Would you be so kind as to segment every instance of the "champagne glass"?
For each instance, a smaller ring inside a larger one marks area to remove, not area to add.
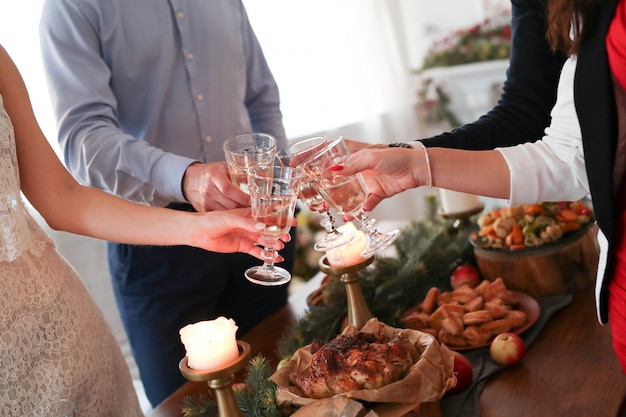
[[[314,186],[313,179],[308,176],[304,173],[300,186],[300,192],[298,197],[310,210],[319,212],[321,216],[320,223],[325,230],[325,236],[314,244],[314,249],[318,251],[327,251],[348,244],[355,238],[356,234],[349,231],[342,232],[335,228],[335,220],[329,211],[329,207],[317,190]],[[279,163],[283,166],[299,166],[310,157],[314,155],[326,146],[327,142],[325,136],[317,136],[296,142],[280,150],[276,153],[276,157]]]
[[[258,132],[246,132],[231,136],[225,140],[223,147],[231,179],[232,182],[243,191],[250,195],[248,187],[248,171],[250,167],[261,165],[273,165],[276,151],[276,139],[272,136],[266,133]]]
[[[251,197],[251,204],[252,216],[256,221],[264,223],[266,228],[260,233],[264,241],[264,247],[261,253],[265,264],[247,269],[245,275],[248,280],[261,285],[272,286],[282,285],[291,279],[291,274],[283,268],[274,265],[276,251],[274,247],[280,236],[289,232],[294,214],[296,202],[302,177],[302,172],[300,168],[276,166],[256,166],[250,168],[248,172],[248,180]]]
[[[349,214],[360,222],[360,228],[368,237],[368,244],[360,256],[364,258],[368,258],[391,245],[396,240],[400,233],[398,229],[385,233],[378,231],[375,225],[375,220],[367,215],[363,210],[363,205],[368,194],[368,189],[360,173],[347,176],[338,175],[329,169],[350,158],[350,152],[344,140],[341,137],[329,143],[319,152],[304,162],[303,168],[307,175],[314,179],[315,186],[327,203],[340,214]]]

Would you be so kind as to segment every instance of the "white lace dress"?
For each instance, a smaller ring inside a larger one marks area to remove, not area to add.
[[[76,403],[76,417],[99,416],[121,417],[142,415],[127,366],[108,324],[75,271],[57,251],[54,243],[28,213],[21,197],[13,128],[0,95],[0,417],[31,417],[35,407],[55,399],[68,398]]]

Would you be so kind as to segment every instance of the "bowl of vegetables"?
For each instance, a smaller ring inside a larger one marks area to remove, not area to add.
[[[480,216],[477,221],[477,230],[470,235],[470,241],[473,246],[477,264],[484,278],[492,280],[501,277],[510,288],[527,293],[535,297],[575,292],[591,284],[595,278],[599,252],[596,236],[597,230],[592,210],[588,202],[580,200],[568,202],[541,202],[532,204],[512,206],[492,210]]]

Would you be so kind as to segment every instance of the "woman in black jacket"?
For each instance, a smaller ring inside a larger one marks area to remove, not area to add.
[[[552,48],[569,57],[561,71],[557,102],[549,103],[550,85],[557,86],[554,70],[560,59],[558,55],[546,57],[538,34],[545,35],[539,24],[524,31],[519,26],[514,36],[514,48],[503,98],[492,111],[475,122],[434,138],[423,140],[424,149],[366,149],[337,171],[343,175],[365,170],[371,193],[364,209],[370,210],[383,199],[409,188],[428,185],[499,198],[508,198],[512,204],[579,198],[586,192],[590,193],[600,231],[598,235],[601,251],[596,288],[597,313],[601,323],[610,322],[615,350],[624,370],[626,366],[626,239],[625,229],[626,187],[622,179],[626,165],[626,127],[620,126],[619,119],[626,121],[626,0],[548,0],[547,38]],[[544,2],[513,2],[519,24],[531,15],[520,14],[522,3],[529,7]],[[542,109],[553,104],[551,122],[538,127],[551,114]],[[534,180],[533,185],[520,191],[520,184]],[[526,156],[523,164],[515,157],[522,154]],[[480,150],[475,152],[460,149]]]

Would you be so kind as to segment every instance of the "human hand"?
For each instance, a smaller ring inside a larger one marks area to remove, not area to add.
[[[199,212],[230,209],[250,206],[250,196],[242,191],[231,182],[227,164],[226,162],[215,162],[213,163],[195,163],[190,165],[185,172],[182,183],[183,193],[188,202]]]
[[[259,236],[265,227],[264,223],[256,222],[252,217],[250,208],[238,208],[230,210],[213,211],[205,213],[193,213],[199,218],[194,220],[194,229],[193,245],[213,252],[228,253],[240,252],[249,254],[263,261],[262,253],[263,239]],[[274,248],[278,251],[284,248],[284,243],[291,241],[291,237],[288,233],[281,236],[280,240],[275,243]],[[277,253],[275,262],[281,262],[285,259]],[[292,222],[292,227],[298,226],[295,218]]]
[[[353,175],[360,172],[366,182],[369,192],[368,196],[364,205],[364,211],[372,211],[383,199],[391,197],[401,192],[428,183],[420,180],[419,174],[428,173],[425,162],[423,149],[392,148],[386,147],[379,149],[363,149],[352,154],[349,161],[344,161],[342,165],[330,168],[340,175]]]

